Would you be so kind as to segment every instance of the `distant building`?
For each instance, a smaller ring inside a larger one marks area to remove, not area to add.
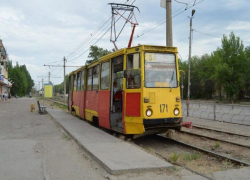
[[[9,60],[8,59],[8,55],[4,46],[1,39],[0,40],[0,95],[4,94],[5,90],[7,92],[9,92],[13,82],[9,82],[11,81],[8,79],[8,73],[7,64]]]

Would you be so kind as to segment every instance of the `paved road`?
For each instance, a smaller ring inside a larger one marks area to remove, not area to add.
[[[36,102],[35,99],[23,99],[12,99],[10,103],[4,103],[0,100],[0,180],[51,180],[58,179],[62,180],[83,179],[104,179],[104,177],[107,173],[83,151],[78,146],[73,140],[68,139],[69,137],[58,127],[55,124],[51,119],[50,115],[40,115],[36,112],[30,113],[30,104]]]
[[[201,180],[206,179],[189,171],[179,167],[176,167],[167,171],[166,170],[162,170],[154,172],[136,173],[128,173],[117,176],[111,176],[85,152],[64,132],[57,126],[49,114],[43,115],[39,115],[38,112],[30,112],[30,103],[36,103],[36,99],[22,98],[20,99],[12,99],[10,103],[4,103],[0,100],[0,180],[124,180],[128,179],[133,180],[150,180],[154,179],[161,180]],[[242,169],[225,172],[218,172],[212,175],[216,179],[234,179],[240,175],[240,178],[245,179],[249,179],[249,169]]]

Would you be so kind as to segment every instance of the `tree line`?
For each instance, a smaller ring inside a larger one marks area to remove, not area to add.
[[[190,95],[191,99],[212,99],[216,93],[221,101],[224,98],[230,100],[240,100],[244,98],[244,96],[250,96],[250,46],[244,48],[243,41],[232,32],[227,38],[224,34],[221,43],[221,47],[219,47],[213,52],[210,55],[206,54],[199,57],[194,55],[191,59],[191,74],[190,78],[191,83],[190,90],[191,94]],[[179,60],[179,69],[184,71],[187,78],[188,72],[188,62]],[[187,90],[188,78],[183,79],[184,83],[184,98],[188,97],[187,96]]]
[[[12,61],[9,61],[8,66],[7,64],[8,74],[9,80],[10,78],[13,83],[12,86],[10,89],[12,95],[24,96],[30,93],[34,84],[34,82],[31,77],[26,67],[26,65],[19,65],[17,62],[15,66],[12,65]]]
[[[64,82],[61,83],[57,85],[54,85],[54,89],[55,93],[58,93],[63,94],[64,90]],[[65,80],[66,78],[66,94],[70,93],[68,92],[69,90],[69,75],[66,75]]]
[[[218,98],[222,100],[224,98],[230,100],[240,100],[244,98],[244,96],[250,96],[250,46],[244,47],[243,41],[232,32],[229,36],[223,35],[221,42],[221,47],[219,47],[209,55],[210,54],[205,54],[201,56],[193,56],[191,59],[191,78],[190,95],[191,99],[207,99]],[[89,60],[85,61],[87,65],[98,60],[103,56],[110,53],[115,50],[109,50],[101,48],[97,46],[91,46],[90,51],[88,56]],[[188,61],[179,60],[179,70],[184,70],[186,79],[183,79],[184,91],[183,89],[183,93],[185,99],[187,97],[188,71]],[[63,93],[63,83],[55,86],[55,92]],[[67,94],[68,92],[68,75],[67,77]],[[182,82],[182,78],[180,82]]]

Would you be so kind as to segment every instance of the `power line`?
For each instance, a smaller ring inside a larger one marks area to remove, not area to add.
[[[94,44],[91,45],[93,46],[94,45],[101,40],[101,37],[102,39],[113,26],[113,23],[112,26],[107,29],[107,30],[102,36],[97,39],[97,42],[96,40]],[[89,48],[82,53],[73,59],[72,59],[69,61],[67,62],[71,62],[77,59],[87,52],[88,51],[91,49]],[[116,21],[115,23],[120,20],[121,17],[119,17]],[[136,0],[135,0],[130,4],[133,5],[134,4]],[[125,13],[124,11],[123,15]]]
[[[90,35],[91,36],[86,39],[78,46],[77,47],[74,51],[67,56],[66,57],[68,58],[78,51],[83,48],[82,46],[92,39],[93,38],[94,38],[95,34],[98,33],[97,36],[100,34],[101,29],[112,17],[111,15],[108,19],[104,18],[107,19],[99,25]],[[124,4],[125,2],[125,4],[129,2],[129,0],[125,0]],[[92,41],[87,44],[89,44],[93,41],[93,39]],[[107,6],[106,4],[105,8]],[[85,46],[87,46],[86,44]]]
[[[213,37],[221,39],[223,38],[221,37],[210,34],[198,31],[194,29],[192,30],[201,34]],[[244,42],[250,42],[250,41],[247,41],[240,39]]]
[[[77,55],[80,51],[84,49],[91,43],[96,39],[93,39],[87,43],[79,49],[77,53],[74,55]],[[101,34],[104,29],[106,29],[109,25],[110,24],[106,24],[106,25],[102,30],[102,31],[101,31],[96,35],[97,37]]]
[[[99,32],[102,27],[112,18],[110,16],[108,19],[99,26],[95,29],[97,30],[93,30],[95,31],[89,35],[91,36],[89,37],[83,42],[71,53],[66,57],[68,58],[78,51],[80,50],[78,49],[81,49],[83,45],[88,43],[88,41],[90,41],[89,44],[90,43],[92,42],[90,40],[93,38],[94,38],[94,37],[97,32],[98,34],[97,35],[98,37],[99,33],[98,32]]]
[[[188,3],[180,2],[176,0],[173,0],[177,2],[177,3],[186,4],[186,9],[188,7]]]
[[[136,39],[144,35],[149,32],[158,27],[166,22],[166,21],[165,17],[163,20],[159,21],[159,23],[154,25],[154,26],[151,27],[153,28],[148,28],[148,30],[144,31],[142,34],[138,35],[136,35],[138,36],[134,38]],[[188,8],[184,9],[184,10],[177,14],[172,17],[173,18],[179,15],[185,11],[202,2],[203,1],[205,0],[202,0],[196,3],[192,6]],[[195,2],[196,0],[193,1]],[[161,22],[162,21],[164,22]]]
[[[196,32],[197,32],[201,34],[202,34],[213,37],[220,38],[221,40],[222,37],[217,36],[205,33],[198,31],[194,29],[192,30]]]

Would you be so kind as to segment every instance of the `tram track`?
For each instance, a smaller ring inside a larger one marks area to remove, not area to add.
[[[199,134],[187,131],[181,131],[178,133],[183,133],[199,137],[208,139],[212,140],[226,143],[234,145],[243,147],[248,148],[250,148],[250,146],[248,145],[238,143],[226,140],[225,140],[218,138],[213,137]],[[238,134],[233,134],[236,135]]]
[[[177,166],[181,167],[201,176],[207,179],[212,180],[214,179],[212,175],[213,172],[229,169],[235,169],[239,168],[243,166],[250,166],[250,163],[240,160],[222,155],[193,145],[177,140],[167,137],[161,134],[143,137],[141,141],[140,138],[133,141],[134,144],[144,149],[148,152],[156,155],[168,162]],[[186,154],[193,154],[201,154],[199,159],[185,161]],[[173,160],[174,154],[179,154],[180,156],[178,160]],[[224,167],[225,163],[231,164],[230,167]]]
[[[199,151],[203,153],[211,155],[211,156],[226,160],[228,160],[236,164],[241,165],[250,166],[250,163],[240,160],[233,158],[217,153],[201,148],[184,142],[174,139],[166,137],[167,136],[160,135],[156,135],[162,138],[164,138],[168,140],[173,141],[173,142],[189,148],[191,148],[195,150]]]
[[[67,106],[67,103],[60,101],[52,99],[47,99],[45,100],[50,101],[64,106]]]
[[[238,136],[250,138],[250,135],[244,134],[233,132],[220,130],[207,127],[198,125],[191,125],[196,129],[207,130],[221,133],[225,133],[226,134]]]

